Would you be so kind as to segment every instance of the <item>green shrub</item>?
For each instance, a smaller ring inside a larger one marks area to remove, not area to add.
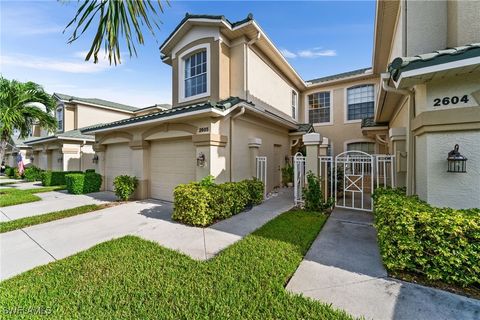
[[[127,201],[133,194],[138,184],[138,181],[136,177],[132,176],[125,175],[121,175],[114,178],[114,188],[116,196],[120,199],[124,201]]]
[[[287,163],[285,167],[281,169],[282,171],[282,181],[285,185],[288,183],[292,183],[294,178],[294,169],[292,165],[288,163]]]
[[[86,172],[84,173],[95,173],[95,169],[88,169],[84,171]]]
[[[261,203],[263,199],[263,182],[256,180],[246,180],[239,182],[229,182],[221,184],[217,184],[213,183],[212,178],[208,177],[197,183],[182,184],[176,187],[174,191],[174,210],[172,218],[186,224],[198,226],[206,226],[212,224],[217,220],[224,219],[239,213],[244,210],[247,206]]]
[[[42,172],[42,176],[41,180],[43,186],[49,186],[66,185],[65,176],[65,175],[69,174],[78,173],[83,173],[80,171],[53,171],[50,170]]]
[[[24,174],[26,180],[30,182],[39,181],[43,180],[42,179],[42,174],[43,170],[33,165],[26,168]]]
[[[209,175],[205,177],[198,183],[202,186],[207,187],[214,186],[215,184],[215,179],[213,175]]]
[[[322,212],[329,208],[333,205],[333,200],[329,199],[325,202],[323,193],[321,189],[321,179],[311,172],[307,172],[307,183],[303,191],[304,206],[306,210],[311,211]]]
[[[88,193],[99,192],[101,187],[102,181],[102,177],[101,175],[94,172],[90,171],[87,170],[85,174],[84,184],[83,189],[83,193]]]
[[[85,175],[80,173],[75,173],[77,174],[69,174],[65,175],[65,179],[68,192],[71,194],[83,194]]]
[[[403,190],[389,189],[377,189],[374,194],[374,203],[375,225],[377,229],[380,248],[384,264],[388,270],[419,273],[431,280],[439,280],[447,283],[456,284],[464,286],[480,284],[480,209],[457,210],[449,208],[435,208],[414,196],[406,196]]]
[[[5,175],[11,178],[13,178],[15,174],[14,172],[14,168],[12,167],[6,167],[5,171]]]
[[[24,175],[19,173],[19,172],[18,168],[14,168],[14,171],[13,178],[18,179],[23,179]]]

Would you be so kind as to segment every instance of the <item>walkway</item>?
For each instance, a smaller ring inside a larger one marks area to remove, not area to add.
[[[38,193],[34,194],[43,200],[0,208],[0,222],[14,220],[26,217],[39,215],[51,212],[69,209],[85,205],[94,204],[101,204],[110,202],[116,200],[116,196],[111,192],[99,192],[82,195],[78,195],[68,194],[67,191],[51,191],[53,192]]]
[[[244,212],[206,228],[202,228],[186,226],[171,220],[172,204],[153,200],[132,202],[93,212],[5,233],[0,235],[1,248],[0,279],[8,278],[38,266],[72,255],[102,242],[127,235],[136,235],[148,240],[154,241],[165,247],[179,251],[195,259],[202,260],[208,259],[283,212],[292,208],[293,198],[291,190],[284,190],[276,196],[255,207],[251,211]]]
[[[373,219],[371,214],[364,212],[341,209],[336,208],[334,211],[287,286],[288,290],[331,304],[335,307],[342,309],[355,316],[364,316],[368,319],[433,319],[437,320],[446,319],[480,319],[480,301],[453,294],[443,291],[400,281],[389,278],[382,264],[376,239],[376,231],[372,225]]]

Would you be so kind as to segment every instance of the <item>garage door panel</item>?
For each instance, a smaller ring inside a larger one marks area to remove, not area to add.
[[[178,184],[187,183],[195,180],[195,148],[190,138],[181,140],[163,141],[155,141],[151,143],[150,162],[151,184],[150,188],[151,192],[151,197],[154,198],[173,201],[173,190]]]
[[[113,191],[113,182],[116,176],[123,175],[130,175],[131,162],[131,158],[130,149],[127,143],[121,143],[119,144],[111,144],[107,146],[105,157],[105,180],[106,178],[105,184],[108,191]]]

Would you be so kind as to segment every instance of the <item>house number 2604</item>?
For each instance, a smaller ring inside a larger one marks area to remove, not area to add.
[[[445,106],[450,104],[454,104],[453,105],[460,103],[458,102],[467,103],[468,103],[469,100],[468,95],[461,96],[463,97],[455,96],[450,97],[436,98],[434,100],[434,106]]]

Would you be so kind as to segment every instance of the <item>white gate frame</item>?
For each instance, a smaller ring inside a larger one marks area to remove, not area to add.
[[[395,155],[375,155],[375,159],[376,161],[375,165],[376,179],[376,188],[382,187],[386,187],[391,186],[393,189],[396,185]]]
[[[256,159],[256,178],[261,181],[264,185],[264,198],[266,198],[267,180],[267,157],[265,156],[257,156]]]
[[[338,190],[338,183],[337,179],[338,167],[339,164],[343,166],[343,201],[341,205],[339,205],[337,192],[335,192],[335,202],[337,207],[346,208],[356,210],[373,211],[373,202],[370,200],[370,208],[365,208],[364,203],[364,191],[365,187],[364,182],[366,176],[370,175],[371,179],[371,193],[373,193],[374,187],[374,156],[361,151],[346,151],[335,156],[335,191]],[[355,206],[355,194],[360,193],[361,199],[361,204],[360,208]],[[346,192],[350,192],[352,196],[351,206],[346,206]],[[353,171],[348,175],[345,169],[348,165],[352,165]],[[361,181],[361,186],[356,185]],[[353,190],[349,188],[353,186]]]
[[[332,156],[319,156],[318,161],[319,159],[319,171],[320,177],[322,177],[325,182],[329,187],[330,193],[326,192],[325,195],[325,199],[326,201],[329,197],[333,197],[334,193],[334,180],[337,180],[334,176],[334,161]],[[323,187],[322,185],[322,189],[323,191]],[[330,164],[330,169],[329,167]]]
[[[306,157],[299,152],[295,154],[293,161],[294,171],[294,204],[299,205],[304,203],[303,196],[303,189],[305,185],[305,173]]]

